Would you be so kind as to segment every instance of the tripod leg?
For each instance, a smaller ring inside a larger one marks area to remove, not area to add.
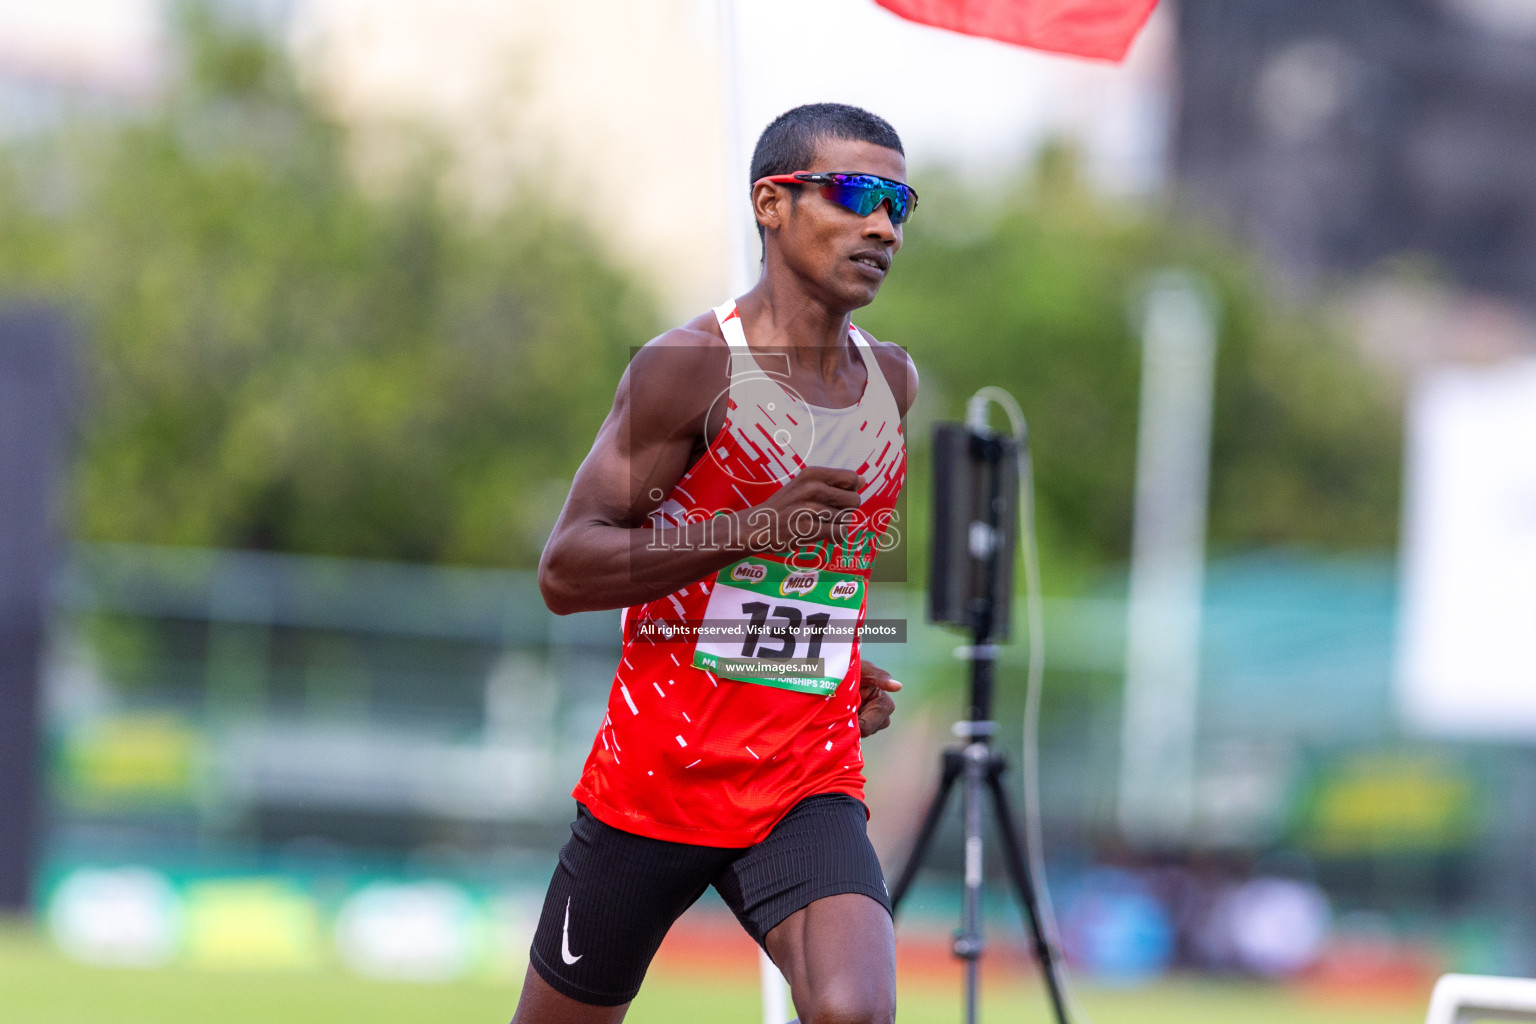
[[[928,808],[911,852],[890,895],[893,914],[898,908],[915,877],[934,835],[952,787],[963,769],[963,759],[956,751],[946,750],[943,755],[940,781]]]
[[[1002,779],[1007,764],[1002,755],[994,753],[987,772],[988,787],[992,795],[999,833],[1001,838],[1008,872],[1022,907],[1026,924],[1030,930],[1034,951],[1046,983],[1056,1020],[1062,1024],[1068,1023],[1063,987],[1059,974],[1057,952],[1046,935],[1034,884]]]
[[[975,741],[966,747],[963,791],[965,858],[962,928],[956,933],[954,951],[964,962],[965,985],[964,1024],[976,1024],[979,1019],[979,961],[985,945],[982,917],[982,905],[984,885],[983,820],[983,787],[989,764],[989,750],[983,742]]]

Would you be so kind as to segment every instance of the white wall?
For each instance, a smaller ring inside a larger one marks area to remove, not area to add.
[[[1410,411],[1407,445],[1401,629],[1398,678],[1401,707],[1409,727],[1433,736],[1536,739],[1536,359],[1486,366],[1439,369],[1416,391]]]

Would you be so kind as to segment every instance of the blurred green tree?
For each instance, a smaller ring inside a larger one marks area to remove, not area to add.
[[[1390,549],[1397,532],[1401,397],[1389,376],[1361,359],[1355,346],[1318,306],[1292,306],[1271,297],[1253,260],[1232,242],[1200,228],[1176,211],[1124,208],[1094,196],[1082,183],[1069,149],[1048,146],[1034,170],[1002,203],[980,200],[941,177],[924,185],[924,210],[911,223],[891,281],[859,323],[911,350],[921,371],[929,417],[959,418],[965,397],[986,383],[1013,391],[1029,419],[1036,469],[1041,538],[1053,589],[1071,589],[1128,558],[1131,532],[1140,364],[1139,328],[1132,310],[1148,273],[1174,266],[1208,277],[1219,297],[1218,356],[1211,471],[1210,537],[1213,552],[1280,545],[1323,550]],[[920,529],[925,483],[919,470],[912,501]]]
[[[655,333],[659,322],[649,293],[601,251],[589,230],[527,186],[499,216],[475,218],[454,207],[424,138],[416,168],[386,196],[366,195],[349,166],[346,130],[298,86],[288,59],[264,34],[223,23],[203,5],[182,8],[180,73],[151,109],[71,120],[48,133],[9,143],[0,160],[0,289],[56,296],[76,310],[86,335],[84,406],[71,497],[73,533],[86,540],[264,548],[335,555],[511,565],[531,565],[572,473],[605,411],[631,347]]]
[[[589,228],[526,181],[499,214],[469,216],[448,192],[429,137],[418,138],[415,167],[382,196],[361,188],[348,158],[348,130],[299,86],[287,57],[263,34],[228,26],[196,2],[182,9],[179,73],[153,106],[64,121],[54,130],[0,144],[0,291],[50,294],[76,309],[87,336],[85,405],[71,496],[73,533],[86,540],[266,548],[305,553],[518,566],[532,565],[574,470],[605,412],[630,349],[660,328],[652,295],[603,251]],[[1400,397],[1317,312],[1272,301],[1242,250],[1168,212],[1110,205],[1083,187],[1068,150],[1053,147],[1001,204],[925,174],[923,213],[913,221],[892,282],[858,322],[911,348],[924,375],[908,521],[909,569],[921,574],[926,512],[925,418],[959,414],[961,399],[983,383],[1003,384],[1019,397],[1032,425],[1044,543],[1052,589],[1070,589],[1125,559],[1129,548],[1140,354],[1129,306],[1147,272],[1176,265],[1208,275],[1222,300],[1212,474],[1211,534],[1215,550],[1294,544],[1330,549],[1390,547],[1396,535]]]

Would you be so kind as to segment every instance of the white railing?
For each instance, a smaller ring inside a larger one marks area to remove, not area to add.
[[[1481,1021],[1536,1021],[1536,979],[1448,974],[1439,979],[1432,993],[1426,1024],[1470,1024]]]

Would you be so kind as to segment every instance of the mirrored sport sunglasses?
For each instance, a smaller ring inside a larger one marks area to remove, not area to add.
[[[798,171],[786,174],[768,176],[759,180],[782,184],[812,184],[821,186],[821,193],[823,197],[863,217],[870,215],[883,203],[887,204],[892,225],[899,225],[905,222],[917,207],[918,195],[911,187],[903,183],[870,174]]]

